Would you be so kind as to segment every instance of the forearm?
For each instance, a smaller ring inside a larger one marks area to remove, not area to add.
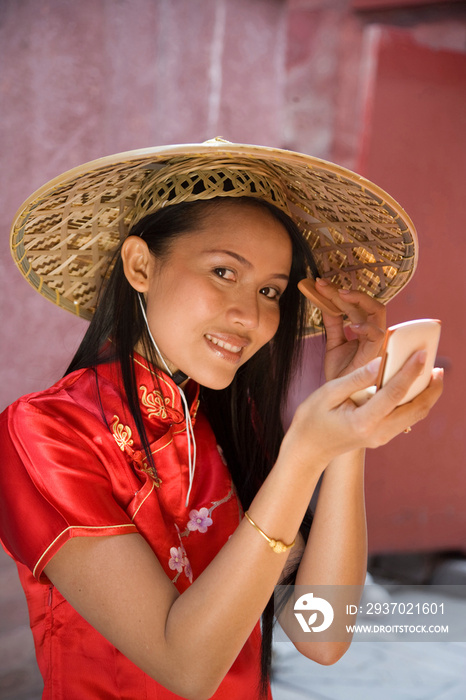
[[[221,675],[223,666],[229,663],[230,654],[235,655],[262,612],[279,579],[287,556],[274,554],[264,539],[247,521],[243,521],[231,539],[194,585],[177,600],[173,610],[172,626],[166,625],[169,636],[178,632],[177,620],[186,616],[194,621],[200,618],[204,619],[203,628],[204,641],[207,649],[223,648],[225,654],[216,653],[209,663],[209,668],[214,676]],[[323,477],[316,511],[308,543],[298,570],[296,584],[333,585],[360,585],[364,582],[367,555],[363,473],[364,469],[364,451],[343,454],[328,465]],[[295,537],[322,469],[309,462],[306,472],[303,464],[296,464],[292,455],[285,450],[248,510],[252,518],[269,536],[289,544]],[[333,662],[346,650],[347,644],[320,645],[307,646],[303,653],[321,663]]]
[[[341,455],[333,460],[325,470],[319,493],[317,505],[308,542],[299,567],[296,583],[300,585],[360,585],[364,584],[367,562],[367,536],[364,493],[364,451],[360,450]]]
[[[324,473],[319,493],[317,505],[309,537],[297,572],[296,585],[310,587],[297,589],[289,604],[303,593],[311,591],[318,597],[328,598],[333,605],[337,604],[340,609],[346,609],[346,605],[358,603],[365,577],[367,562],[367,540],[364,495],[364,450],[341,455],[330,463]],[[336,616],[334,624],[334,641],[323,642],[311,636],[304,644],[289,621],[294,619],[292,608],[282,621],[297,649],[304,655],[323,664],[335,663],[348,649],[351,639],[340,622],[349,622]]]
[[[202,619],[202,644],[198,647],[199,657],[193,664],[194,671],[210,675],[213,683],[224,675],[257,622],[280,577],[288,554],[278,554],[272,551],[266,540],[244,519],[234,534],[203,573],[186,592],[175,601],[167,619],[166,640],[169,647],[179,649],[187,641],[187,630],[192,626],[194,630]],[[302,473],[294,464],[280,458],[249,508],[250,515],[263,531],[275,539],[290,543],[295,539],[312,493],[322,470],[309,464],[307,474]]]

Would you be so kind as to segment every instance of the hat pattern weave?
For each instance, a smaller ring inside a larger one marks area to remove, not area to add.
[[[92,318],[101,284],[109,273],[109,261],[136,221],[164,206],[172,206],[180,202],[217,197],[253,196],[276,205],[292,217],[312,250],[320,275],[341,287],[364,291],[384,302],[389,300],[410,280],[416,265],[416,233],[410,219],[396,202],[378,187],[348,170],[312,157],[276,149],[212,142],[216,145],[172,147],[186,152],[170,153],[170,147],[126,153],[92,162],[68,172],[44,186],[27,200],[16,216],[12,229],[11,242],[13,256],[22,274],[42,295],[64,308],[84,318]],[[312,334],[322,327],[321,312],[309,302],[308,333]]]

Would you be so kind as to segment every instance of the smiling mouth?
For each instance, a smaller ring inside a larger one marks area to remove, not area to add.
[[[215,345],[221,348],[230,352],[238,354],[242,351],[243,347],[231,344],[221,340],[206,333],[206,338]]]

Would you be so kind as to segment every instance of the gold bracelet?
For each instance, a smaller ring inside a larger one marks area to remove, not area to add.
[[[277,553],[282,553],[293,547],[295,544],[296,539],[290,544],[286,544],[279,540],[276,540],[266,535],[250,517],[246,510],[245,516],[249,522],[267,541],[272,550]]]

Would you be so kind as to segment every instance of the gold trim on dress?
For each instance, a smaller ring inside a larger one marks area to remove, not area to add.
[[[151,368],[148,364],[145,364],[139,360],[135,356],[133,359],[134,363],[141,367],[148,372],[152,377],[156,376],[158,380],[164,384],[170,394],[171,398],[169,398],[171,407],[175,409],[175,397],[176,395],[172,385],[167,381],[161,372],[156,369]]]
[[[40,565],[42,561],[47,554],[67,531],[76,529],[81,530],[106,530],[120,528],[126,528],[131,527],[134,532],[134,527],[135,527],[133,523],[125,523],[127,524],[113,525],[97,526],[93,526],[73,525],[66,528],[60,533],[46,549],[41,555],[33,569],[32,574],[36,578],[35,573],[37,569]]]
[[[140,509],[143,505],[147,499],[152,493],[154,491],[154,487],[158,486],[154,481],[151,488],[149,492],[144,498],[139,505],[131,518],[133,522],[137,515]]]

